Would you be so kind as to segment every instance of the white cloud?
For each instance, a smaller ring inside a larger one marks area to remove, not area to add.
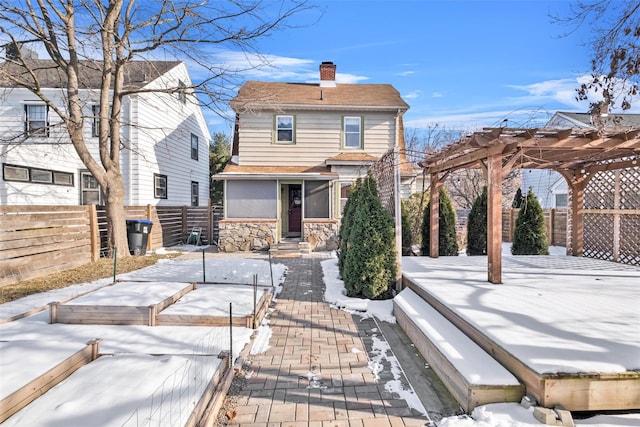
[[[409,92],[402,97],[405,99],[415,99],[420,97],[421,90],[415,90],[410,92]]]
[[[417,72],[410,70],[406,70],[408,71],[401,72],[396,74],[396,75],[401,76],[408,76],[413,75]]]
[[[431,96],[433,98],[440,98],[444,97],[444,94],[440,92],[436,92],[438,91],[434,92],[433,92]]]
[[[531,107],[514,110],[500,109],[481,111],[453,111],[421,117],[416,119],[405,119],[404,123],[405,127],[418,128],[426,128],[435,124],[457,130],[470,131],[479,129],[483,127],[498,127],[502,126],[513,127],[531,127],[542,126],[550,117],[552,113]]]

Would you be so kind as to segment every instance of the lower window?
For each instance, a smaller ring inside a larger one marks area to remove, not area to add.
[[[167,184],[168,184],[166,175],[154,174],[154,197],[161,199],[167,199]]]

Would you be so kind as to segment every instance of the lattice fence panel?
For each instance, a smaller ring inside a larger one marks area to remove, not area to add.
[[[626,215],[621,218],[620,225],[620,232],[621,236],[619,254],[619,262],[634,265],[640,265],[640,215]]]
[[[395,218],[395,194],[396,190],[395,175],[395,166],[396,156],[394,150],[390,150],[374,163],[370,169],[377,183],[377,187],[382,206]]]
[[[620,209],[633,209],[637,210],[640,209],[640,168],[636,167],[637,168],[628,169],[621,171],[620,182],[620,190],[621,196],[620,205]],[[635,234],[638,234],[640,230],[636,229]]]
[[[615,189],[615,172],[611,171],[606,171],[604,172],[598,172],[588,183],[584,193],[584,209],[614,209]]]
[[[613,219],[613,215],[601,214],[584,214],[584,229],[583,252],[584,257],[613,261],[614,257],[613,238],[614,234]]]
[[[637,167],[615,171],[607,171],[599,172],[589,181],[584,194],[584,209],[592,212],[585,212],[583,233],[584,241],[583,253],[585,257],[595,258],[635,265],[640,265],[640,168]]]

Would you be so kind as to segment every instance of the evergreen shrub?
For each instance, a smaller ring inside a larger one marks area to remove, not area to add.
[[[487,255],[487,187],[484,185],[482,193],[474,202],[468,217],[467,228],[467,246],[466,251],[467,255],[472,256]]]
[[[548,255],[548,246],[543,211],[536,197],[530,189],[521,207],[516,221],[512,246],[511,251],[513,255]]]
[[[441,186],[439,192],[439,256],[457,256],[459,248],[457,242],[455,224],[455,212],[450,198],[444,187],[445,186]],[[430,203],[427,203],[424,212],[422,223],[422,255],[429,256],[430,238]]]

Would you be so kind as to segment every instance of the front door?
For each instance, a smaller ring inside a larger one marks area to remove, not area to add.
[[[288,187],[288,224],[287,237],[300,237],[301,233],[302,213],[302,186],[299,184],[290,184]]]

